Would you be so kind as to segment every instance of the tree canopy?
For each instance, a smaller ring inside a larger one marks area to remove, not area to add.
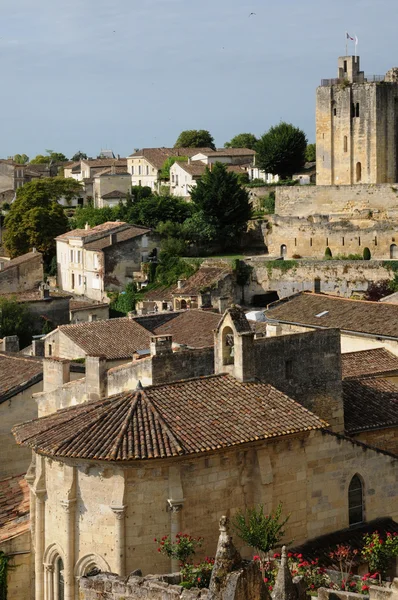
[[[291,178],[293,174],[300,170],[305,163],[306,157],[307,140],[304,132],[291,124],[282,121],[281,123],[270,128],[259,140],[256,147],[257,153],[256,162],[257,166],[267,172],[275,175],[279,175],[282,180]]]
[[[43,254],[46,262],[50,261],[55,249],[55,242],[54,238],[68,230],[68,220],[58,200],[63,197],[69,199],[81,193],[81,184],[73,179],[51,178],[44,178],[29,182],[17,190],[16,197],[5,219],[5,230],[4,243],[12,258],[28,252],[34,247]]]
[[[257,139],[255,135],[251,133],[241,133],[233,137],[230,141],[225,143],[224,146],[226,148],[245,148],[254,149],[257,143]]]
[[[25,154],[15,154],[13,158],[16,163],[21,165],[29,162],[29,157]]]
[[[314,143],[312,143],[307,145],[305,157],[307,162],[315,162],[316,160],[316,144]]]
[[[31,164],[44,164],[52,162],[64,162],[68,160],[68,159],[63,153],[55,152],[52,150],[46,150],[46,155],[39,154],[31,160]]]
[[[177,140],[174,145],[175,148],[186,147],[198,148],[201,147],[209,147],[214,150],[216,149],[214,139],[208,130],[186,130],[181,132]]]
[[[84,153],[79,150],[79,151],[76,152],[71,158],[72,161],[76,162],[78,161],[87,159],[87,154]]]
[[[191,189],[191,198],[195,211],[193,217],[186,224],[187,229],[191,226],[191,234],[198,235],[204,241],[216,241],[226,248],[236,245],[241,235],[246,231],[247,223],[251,215],[251,210],[248,193],[239,183],[236,174],[228,171],[226,166],[220,163],[215,163],[211,171],[207,168],[203,176],[197,181],[197,185]]]
[[[25,305],[19,303],[13,298],[4,298],[0,298],[0,335],[1,337],[13,335],[18,335],[20,342],[20,347],[25,347],[31,342],[32,336],[34,333],[34,318]]]

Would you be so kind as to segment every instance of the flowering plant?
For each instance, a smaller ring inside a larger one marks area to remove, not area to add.
[[[176,559],[180,562],[180,566],[185,565],[192,557],[196,553],[196,549],[202,545],[203,539],[202,537],[195,538],[187,534],[177,533],[175,541],[169,535],[163,536],[160,540],[154,539],[155,542],[159,543],[158,552],[162,553],[169,557],[169,558]]]
[[[392,559],[398,556],[398,535],[395,533],[387,533],[387,534],[384,540],[377,531],[370,534],[364,534],[364,545],[362,549],[362,556],[368,564],[371,572],[377,572],[380,584],[383,575],[385,575],[391,563]]]
[[[209,588],[210,580],[214,564],[214,558],[207,557],[199,563],[195,564],[186,563],[181,569],[182,583],[183,587],[188,588],[194,587],[201,588]]]

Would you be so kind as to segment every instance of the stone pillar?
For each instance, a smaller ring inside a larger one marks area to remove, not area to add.
[[[50,564],[45,564],[45,568],[46,588],[47,592],[46,599],[53,599],[55,598],[54,593],[54,566]]]
[[[66,517],[66,533],[65,556],[64,571],[65,593],[65,600],[75,600],[75,589],[74,566],[75,562],[74,558],[75,538],[75,511],[76,499],[69,499],[60,502],[65,511]]]
[[[45,495],[46,493],[44,489],[36,489],[35,492],[35,549],[35,600],[44,600],[44,566],[43,562],[44,554],[44,542],[45,520]]]
[[[181,516],[180,514],[183,507],[183,503],[181,502],[177,503],[172,500],[168,500],[170,515],[171,515],[170,524],[170,535],[172,540],[175,540],[175,536],[181,531]],[[176,559],[171,559],[171,569],[173,573],[178,572],[180,567],[179,566],[179,561]]]
[[[86,365],[86,373],[85,382],[87,399],[94,401],[99,400],[106,396],[106,388],[107,384],[106,369],[107,368],[106,359],[104,356],[86,356],[85,367]]]
[[[119,506],[121,507],[112,506],[111,508],[115,516],[115,559],[116,571],[122,578],[125,574],[125,512],[126,506]]]
[[[70,361],[62,359],[50,358],[45,358],[43,361],[43,392],[49,392],[59,388],[70,381]]]

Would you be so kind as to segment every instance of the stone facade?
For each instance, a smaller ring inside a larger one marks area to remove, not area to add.
[[[370,282],[379,282],[385,280],[393,279],[394,274],[392,270],[388,269],[388,263],[374,260],[370,261],[308,260],[298,260],[292,263],[291,268],[286,268],[286,263],[275,261],[270,262],[260,258],[253,257],[246,262],[253,267],[250,283],[245,289],[245,297],[250,303],[254,296],[270,290],[276,291],[280,299],[287,297],[297,292],[306,291],[314,291],[346,297],[361,296],[368,288]],[[306,241],[301,238],[302,244]]]
[[[43,265],[42,254],[38,252],[31,252],[9,261],[3,261],[0,266],[0,294],[5,294],[16,293],[36,289],[43,280]]]
[[[317,183],[321,185],[349,185],[361,183],[393,183],[398,181],[396,139],[398,124],[398,85],[396,81],[378,81],[366,80],[360,69],[360,59],[356,56],[345,56],[338,59],[338,80],[324,80],[316,92],[316,119]]]
[[[34,589],[34,581],[33,560],[31,552],[31,535],[29,531],[7,540],[0,542],[0,550],[11,557],[7,574],[8,596],[9,600],[35,600]]]

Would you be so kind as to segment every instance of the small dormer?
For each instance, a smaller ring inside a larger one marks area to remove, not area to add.
[[[238,306],[235,306],[226,310],[215,332],[215,373],[227,373],[233,376],[240,381],[251,381],[255,379],[254,334],[242,308]]]

